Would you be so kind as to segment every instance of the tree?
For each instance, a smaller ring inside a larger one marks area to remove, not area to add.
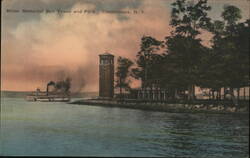
[[[205,29],[209,28],[211,19],[207,16],[209,10],[210,12],[211,8],[211,7],[207,5],[207,0],[200,0],[196,3],[190,1],[182,0],[177,0],[176,2],[172,3],[172,5],[171,20],[170,25],[175,28],[174,34],[176,35],[176,34],[180,35],[194,39],[196,38],[198,34],[200,34],[201,29]]]
[[[190,2],[185,1],[187,0],[178,0],[172,4],[173,7],[171,15],[171,20],[170,25],[175,29],[171,33],[171,37],[166,37],[166,46],[167,44],[166,58],[173,59],[170,63],[165,66],[168,70],[165,70],[169,73],[177,76],[172,78],[172,86],[181,89],[188,89],[188,99],[194,99],[194,85],[198,84],[199,74],[199,67],[201,63],[201,57],[206,53],[207,49],[201,44],[201,40],[197,37],[200,33],[202,29],[207,29],[210,25],[210,19],[207,15],[211,7],[207,5],[207,0],[200,0],[196,3]],[[170,68],[167,67],[170,66],[172,69],[173,73],[169,72]]]
[[[120,93],[120,97],[122,96],[122,92],[123,88],[125,90],[130,90],[130,85],[129,85],[131,81],[130,82],[129,77],[131,74],[131,67],[133,64],[134,63],[130,60],[126,58],[122,57],[118,57],[117,61],[118,65],[117,66],[117,70],[115,74],[116,74],[117,80],[116,78],[116,83],[115,87],[118,88],[119,88]]]
[[[242,18],[240,9],[232,5],[227,5],[229,6],[224,6],[224,10],[221,15],[224,20],[226,21],[226,25],[229,26],[234,26],[238,20],[240,20]]]
[[[210,31],[214,34],[212,42],[213,42],[212,50],[210,52],[206,62],[203,62],[203,67],[207,67],[207,73],[202,74],[203,80],[202,86],[211,88],[219,91],[222,87],[226,88],[229,87],[229,91],[233,99],[235,98],[233,91],[234,88],[237,88],[239,93],[239,88],[249,85],[249,37],[250,33],[249,24],[249,20],[245,21],[247,22],[240,23],[237,21],[241,19],[240,9],[234,6],[230,5],[224,7],[224,10],[221,15],[224,21],[214,21],[210,26]],[[237,105],[237,100],[233,102]]]
[[[211,92],[212,90],[212,95],[213,99],[215,98],[214,93],[215,92],[217,92],[217,99],[220,99],[221,93],[220,95],[221,88],[222,88],[224,84],[224,80],[223,79],[224,77],[222,73],[224,65],[223,60],[220,54],[216,53],[214,53],[212,49],[209,49],[206,54],[202,57],[201,62],[199,69],[199,81],[197,85],[201,87],[202,88],[208,88]]]
[[[138,52],[136,58],[137,56],[136,62],[138,67],[133,69],[133,77],[137,79],[141,79],[142,83],[142,87],[144,87],[144,88],[150,85],[149,81],[153,78],[153,69],[156,70],[153,67],[154,63],[156,63],[161,57],[157,52],[162,46],[163,48],[163,42],[156,39],[150,36],[143,36],[141,39],[140,51]]]

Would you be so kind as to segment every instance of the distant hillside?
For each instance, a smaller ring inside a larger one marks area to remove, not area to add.
[[[23,98],[27,95],[31,93],[32,92],[27,92],[11,91],[1,91],[1,97],[12,98]],[[98,92],[81,92],[79,93],[72,93],[71,96],[73,98],[77,98],[90,97],[94,97],[98,96]]]

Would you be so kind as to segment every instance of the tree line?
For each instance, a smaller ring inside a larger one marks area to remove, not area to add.
[[[213,98],[221,99],[221,90],[224,89],[224,93],[229,93],[234,99],[233,90],[237,88],[238,96],[240,88],[249,86],[249,53],[250,23],[250,19],[242,21],[241,10],[235,6],[231,5],[224,6],[221,16],[221,20],[213,20],[208,15],[212,8],[208,5],[207,0],[191,1],[181,0],[177,0],[171,4],[172,6],[170,25],[173,29],[170,36],[166,36],[164,42],[150,36],[143,36],[141,39],[140,49],[137,53],[135,62],[123,57],[119,57],[117,62],[116,83],[116,87],[120,88],[120,93],[122,93],[122,89],[130,90],[129,82],[131,77],[141,80],[142,88],[151,88],[154,86],[161,88],[167,89],[172,98],[177,98],[187,92],[186,100],[195,100],[194,90],[195,86],[208,89],[211,91]],[[201,36],[206,36],[204,33],[212,35],[210,46],[202,44]],[[215,91],[217,96],[214,96]]]

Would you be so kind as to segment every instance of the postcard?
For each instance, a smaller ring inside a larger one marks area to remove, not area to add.
[[[0,156],[47,156],[144,157],[249,157],[249,64],[250,4],[248,0],[68,0],[1,0],[1,77]]]

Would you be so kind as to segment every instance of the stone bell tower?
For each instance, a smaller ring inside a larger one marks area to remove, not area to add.
[[[99,97],[102,98],[113,98],[114,92],[114,57],[113,55],[108,53],[104,53],[99,55],[100,59],[99,68]]]

